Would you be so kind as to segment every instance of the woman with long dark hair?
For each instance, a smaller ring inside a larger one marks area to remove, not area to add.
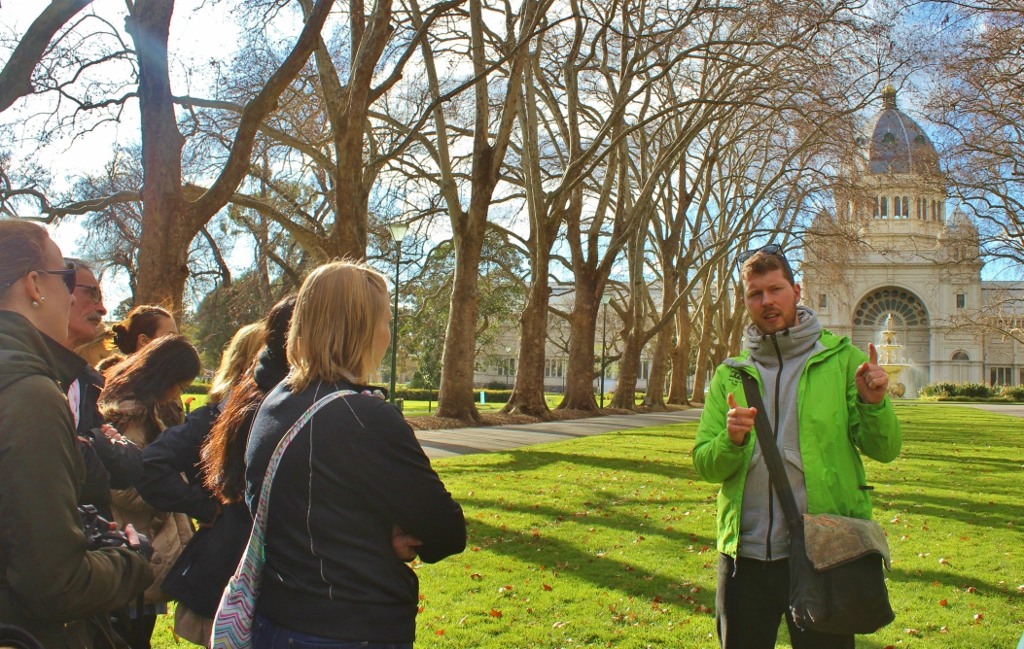
[[[0,623],[19,626],[48,647],[89,647],[93,641],[86,621],[126,604],[142,592],[152,579],[147,561],[126,546],[89,550],[77,507],[84,464],[75,444],[75,428],[68,402],[58,380],[53,353],[67,337],[76,273],[74,266],[66,267],[60,250],[40,225],[15,219],[1,219],[0,224],[0,576]]]
[[[101,414],[124,436],[144,450],[164,429],[182,423],[182,418],[170,419],[167,413],[181,412],[167,405],[179,401],[182,390],[189,386],[201,370],[201,362],[195,348],[181,335],[166,335],[155,340],[107,371],[105,388],[98,403]],[[154,549],[153,561],[155,582],[145,593],[145,607],[143,611],[131,610],[136,622],[121,621],[118,630],[134,649],[147,649],[157,614],[166,612],[167,597],[160,588],[164,575],[177,558],[192,535],[192,528],[186,515],[157,509],[143,499],[135,488],[112,491],[112,507],[115,519],[121,525],[130,523],[149,537]]]
[[[343,394],[319,410],[285,448],[272,483],[265,537],[265,565],[253,629],[253,646],[262,649],[314,644],[329,647],[349,642],[368,649],[413,647],[418,600],[418,579],[405,562],[419,554],[423,561],[434,562],[465,549],[466,531],[462,510],[446,490],[400,412],[366,381],[377,368],[390,342],[390,310],[386,282],[379,273],[360,263],[334,262],[315,269],[300,288],[286,347],[291,372],[263,401],[253,423],[246,451],[246,501],[255,512],[272,453],[287,432],[317,400],[336,391]]]
[[[177,635],[198,645],[208,645],[216,602],[241,553],[251,522],[247,509],[240,517],[223,507],[203,483],[200,474],[200,449],[205,444],[216,421],[236,400],[236,385],[250,367],[265,338],[264,323],[243,326],[233,337],[223,352],[206,405],[191,411],[183,424],[166,429],[143,453],[143,474],[135,486],[145,500],[158,509],[184,513],[198,522],[200,527],[165,577],[161,587],[165,593],[177,600],[174,618],[174,630]],[[225,572],[229,574],[219,584],[217,575]],[[234,524],[236,519],[244,521],[239,525]],[[244,539],[240,542],[233,540],[238,536]]]

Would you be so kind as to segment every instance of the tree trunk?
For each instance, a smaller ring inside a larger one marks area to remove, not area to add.
[[[476,332],[479,297],[478,278],[487,212],[487,204],[479,205],[478,194],[475,190],[469,213],[464,215],[467,222],[457,237],[455,270],[442,361],[442,372],[439,391],[439,402],[436,416],[474,422],[480,419],[474,400],[473,383],[475,368]]]
[[[688,300],[684,300],[680,305],[676,315],[676,345],[671,349],[672,372],[669,391],[668,404],[689,404],[688,392],[689,366],[689,360],[691,349],[691,341],[692,329],[690,319]]]
[[[635,395],[639,372],[640,358],[643,346],[642,326],[638,323],[634,322],[629,331],[624,337],[623,348],[619,361],[619,370],[617,378],[616,389],[612,398],[611,407],[636,410]]]
[[[653,408],[665,408],[665,387],[669,364],[669,357],[672,347],[672,339],[673,331],[671,327],[665,327],[658,333],[654,348],[647,389],[644,400],[644,405]]]
[[[521,333],[517,372],[513,391],[503,412],[524,414],[549,420],[551,414],[544,396],[544,369],[548,321],[548,309],[550,290],[547,282],[549,262],[548,256],[544,253],[542,262],[537,264],[533,271],[534,280],[528,292],[526,305],[520,317]]]
[[[713,329],[714,317],[714,303],[710,298],[710,290],[706,282],[704,288],[705,293],[701,301],[701,328],[695,367],[694,385],[691,400],[703,403],[712,346],[715,340]]]
[[[126,27],[134,42],[139,64],[138,94],[141,114],[142,152],[143,161],[142,220],[136,302],[165,305],[177,315],[181,313],[183,292],[188,273],[187,256],[189,245],[199,230],[185,218],[186,205],[181,182],[181,155],[184,139],[177,127],[168,73],[168,40],[169,26],[174,7],[174,0],[143,0],[136,3],[134,13],[126,19]]]
[[[602,293],[603,283],[598,281],[598,272],[581,266],[577,271],[575,282],[575,300],[570,316],[570,333],[568,366],[566,370],[566,392],[558,408],[575,410],[596,411],[598,406],[594,394],[596,325],[598,308],[600,303],[598,297]]]

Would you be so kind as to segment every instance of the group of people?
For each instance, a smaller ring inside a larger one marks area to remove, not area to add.
[[[206,405],[185,415],[180,396],[202,370],[198,354],[163,307],[137,306],[108,332],[102,324],[106,312],[95,274],[80,260],[65,259],[42,225],[16,220],[0,220],[0,522],[0,645],[148,648],[157,616],[176,600],[174,623],[177,635],[200,645],[209,645],[212,621],[222,592],[247,545],[270,456],[283,435],[318,397],[345,391],[305,423],[280,460],[269,496],[263,587],[258,601],[254,645],[280,648],[304,641],[327,646],[412,647],[419,587],[410,560],[436,561],[464,550],[466,537],[464,513],[437,476],[403,417],[369,381],[390,343],[390,302],[384,277],[362,263],[343,261],[314,269],[297,293],[273,306],[264,321],[241,327],[223,353]]]
[[[147,646],[156,616],[174,599],[176,634],[206,646],[222,591],[246,547],[269,467],[277,466],[267,498],[264,573],[254,621],[253,645],[262,648],[412,648],[419,586],[408,561],[435,562],[465,549],[466,529],[463,512],[440,481],[404,418],[369,381],[391,342],[389,298],[384,277],[364,264],[345,261],[321,265],[308,276],[297,294],[274,305],[263,322],[241,328],[224,351],[207,404],[184,416],[179,394],[199,373],[199,358],[168,312],[157,307],[138,307],[112,329],[119,359],[99,362],[94,351],[105,311],[96,278],[84,265],[66,261],[43,227],[22,221],[0,220],[0,564],[0,621],[50,647]],[[794,649],[854,647],[853,637],[818,633],[797,627],[787,610],[789,535],[753,429],[756,411],[745,402],[740,373],[756,378],[801,512],[871,518],[871,504],[861,454],[889,462],[901,451],[900,429],[887,394],[888,379],[871,348],[868,355],[821,327],[812,311],[800,305],[800,288],[780,247],[766,246],[740,255],[743,299],[752,322],[746,333],[747,350],[716,368],[691,454],[699,476],[723,484],[719,495],[717,627],[721,647],[760,649],[774,646],[781,619],[787,621]],[[117,521],[125,543],[89,545],[78,506],[90,506]],[[326,395],[339,396],[310,417],[306,413]],[[299,433],[276,450],[297,421]]]

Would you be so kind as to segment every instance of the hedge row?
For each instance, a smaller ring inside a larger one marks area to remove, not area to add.
[[[183,394],[208,394],[211,388],[211,383],[196,381],[183,390]]]
[[[1024,386],[992,386],[982,383],[967,383],[937,382],[926,385],[919,390],[918,396],[925,399],[944,400],[966,400],[1024,401]]]
[[[395,397],[409,401],[431,401],[436,402],[438,399],[438,391],[435,389],[413,388],[397,386]],[[512,389],[486,389],[482,390],[476,389],[474,392],[474,400],[479,403],[481,392],[484,393],[485,403],[507,403],[512,393]]]

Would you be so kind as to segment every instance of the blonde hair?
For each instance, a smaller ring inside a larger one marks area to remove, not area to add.
[[[285,383],[295,392],[301,391],[317,380],[333,383],[343,379],[357,383],[364,382],[375,369],[376,359],[372,358],[374,332],[381,318],[387,317],[389,300],[386,281],[382,275],[363,263],[345,260],[322,265],[310,273],[299,291],[287,342],[287,358],[292,370]]]
[[[214,404],[219,403],[225,398],[238,377],[249,368],[263,344],[264,332],[264,326],[261,322],[245,325],[236,332],[224,350],[217,370],[214,376],[209,394],[208,403]]]

